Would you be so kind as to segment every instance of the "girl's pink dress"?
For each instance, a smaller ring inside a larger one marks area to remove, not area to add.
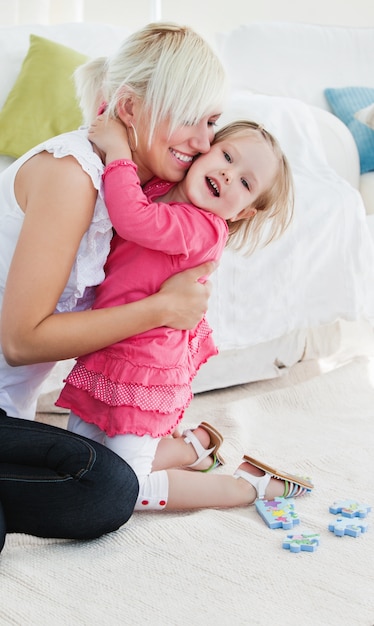
[[[141,436],[147,434],[157,437],[168,435],[175,429],[192,397],[191,382],[200,366],[211,356],[217,353],[206,317],[191,331],[180,331],[165,327],[160,327],[119,342],[99,351],[80,357],[70,374],[56,404],[71,410],[85,421],[97,425],[110,436],[131,433]],[[187,204],[151,202],[167,192],[174,185],[155,178],[142,191],[133,161],[124,160],[111,163],[105,170],[105,201],[116,233],[112,239],[111,250],[105,266],[105,280],[97,287],[94,309],[116,306],[139,300],[158,291],[162,283],[171,275],[209,260],[219,260],[227,240],[228,228],[225,219]]]

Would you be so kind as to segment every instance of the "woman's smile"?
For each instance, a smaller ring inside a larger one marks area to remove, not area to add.
[[[192,163],[194,156],[183,153],[176,150],[172,148],[168,148],[173,156],[180,161],[187,167]]]

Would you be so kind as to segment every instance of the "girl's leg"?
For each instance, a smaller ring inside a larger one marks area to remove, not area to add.
[[[164,509],[172,511],[192,510],[207,508],[227,508],[251,505],[255,501],[257,494],[255,488],[244,478],[218,474],[207,474],[185,470],[164,470],[153,472],[146,476],[139,477],[140,490],[135,510],[160,510]],[[284,481],[272,478],[266,489],[266,497],[271,498],[283,495],[285,485]],[[241,466],[242,472],[248,471],[254,476],[258,476],[258,470],[247,463]]]
[[[238,474],[233,476],[220,474],[210,474],[181,469],[174,469],[154,471],[155,461],[159,453],[161,444],[168,441],[181,444],[188,448],[193,447],[183,441],[170,439],[159,439],[153,438],[149,435],[140,436],[129,434],[106,438],[105,444],[129,463],[137,475],[139,482],[139,494],[134,510],[191,510],[205,508],[224,508],[246,506],[253,503],[258,495],[269,499],[293,492],[292,482],[276,478],[271,478],[269,473],[244,460],[238,469]],[[295,489],[300,496],[304,490]]]
[[[252,505],[259,494],[251,482],[256,482],[260,478],[262,483],[264,476],[264,472],[246,461],[240,465],[240,476],[234,476],[219,474],[207,474],[182,470],[173,470],[154,472],[144,479],[140,480],[140,491],[135,510],[158,510],[164,508],[171,511],[191,510],[206,508],[228,508]],[[287,494],[293,491],[290,482],[266,476],[266,486],[263,496],[270,499]],[[302,489],[297,489],[298,496],[306,492]]]
[[[36,422],[8,417],[3,412],[0,416],[0,497],[8,532],[29,533],[37,536],[82,539],[90,539],[116,529],[126,522],[132,514],[138,492],[138,482],[132,469],[120,458],[102,445],[59,428]]]
[[[178,510],[208,508],[231,508],[253,504],[257,496],[255,488],[245,478],[219,474],[207,474],[182,470],[167,470],[169,486],[168,498],[165,510]],[[271,478],[266,491],[266,498],[271,499],[278,496],[283,496],[285,485],[283,480]],[[255,476],[261,476],[262,472],[248,463],[244,463],[239,467],[243,472],[247,472]]]
[[[159,440],[147,435],[141,437],[131,435],[119,435],[106,439],[106,445],[127,461],[132,466],[138,477],[139,483],[139,496],[134,510],[191,510],[205,508],[224,508],[250,505],[256,498],[256,490],[252,484],[243,478],[228,475],[204,473],[181,469],[177,469],[153,471],[154,461],[163,439]],[[283,495],[285,485],[284,481],[271,478],[266,489],[266,496],[270,498]],[[250,473],[254,476],[260,476],[264,473],[256,467],[246,462],[240,465],[241,471]],[[182,441],[183,445],[187,448],[192,447]]]
[[[241,464],[233,476],[226,476],[218,474],[203,474],[174,470],[168,471],[169,488],[168,501],[165,508],[172,510],[178,510],[192,508],[221,508],[243,506],[253,503],[257,497],[261,498],[272,499],[276,497],[283,497],[287,498],[301,496],[313,489],[313,485],[309,479],[278,471],[245,455]]]

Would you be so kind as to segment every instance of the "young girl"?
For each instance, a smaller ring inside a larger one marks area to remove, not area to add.
[[[102,116],[92,125],[89,135],[106,154],[104,181],[105,200],[116,232],[105,270],[107,276],[96,292],[95,308],[104,308],[117,303],[135,300],[154,291],[168,275],[206,260],[219,260],[228,238],[237,246],[244,247],[252,227],[255,239],[246,248],[253,249],[266,226],[266,242],[279,235],[289,223],[292,210],[290,199],[292,184],[288,164],[275,139],[261,125],[243,120],[229,125],[218,132],[210,151],[194,160],[184,180],[174,185],[156,178],[141,190],[125,129],[120,135],[116,123]],[[256,496],[295,495],[313,487],[307,480],[281,475],[284,480],[271,480],[272,471],[249,457],[245,457],[235,477],[191,472],[190,468],[207,471],[223,460],[218,453],[223,437],[205,421],[194,431],[187,431],[179,438],[168,437],[177,427],[191,398],[191,381],[198,369],[216,350],[207,321],[204,317],[193,331],[176,331],[166,327],[155,329],[80,358],[68,377],[57,404],[70,409],[69,429],[102,442],[123,457],[133,468],[139,478],[140,491],[136,509],[178,509],[243,505],[253,502]],[[132,133],[133,151],[137,149],[136,135]]]

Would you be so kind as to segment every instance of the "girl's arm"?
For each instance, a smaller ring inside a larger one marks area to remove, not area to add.
[[[115,160],[122,159],[132,159],[132,153],[128,141],[127,129],[123,123],[118,119],[108,118],[106,114],[102,114],[93,121],[88,131],[88,137],[104,155],[106,165]]]
[[[104,114],[95,119],[88,132],[88,136],[105,155],[106,168],[103,176],[105,201],[111,221],[118,235],[123,238],[153,250],[159,250],[172,255],[181,255],[192,260],[191,253],[197,247],[191,243],[199,232],[199,260],[212,259],[220,255],[227,236],[227,227],[220,219],[207,212],[196,209],[187,204],[172,205],[164,202],[151,202],[142,190],[135,163],[133,162],[128,140],[126,128],[122,122],[109,118]]]
[[[117,160],[109,164],[103,174],[105,201],[111,221],[118,235],[139,245],[154,250],[159,250],[170,255],[181,255],[185,258],[193,259],[192,255],[195,251],[201,260],[214,259],[221,254],[227,235],[227,225],[222,219],[209,212],[198,209],[187,203],[169,203],[160,201],[152,202],[148,200],[141,187],[136,171],[136,166],[130,160]],[[198,250],[196,244],[198,240]]]
[[[96,192],[89,177],[73,157],[56,158],[43,152],[24,164],[17,176],[15,189],[18,202],[25,211],[24,222],[10,268],[5,291],[1,319],[1,339],[5,357],[11,365],[22,365],[70,358],[103,348],[122,339],[158,326],[166,325],[178,328],[192,328],[206,309],[211,285],[197,282],[199,277],[212,272],[215,265],[208,264],[174,277],[167,282],[157,294],[138,302],[107,309],[55,314],[55,308],[68,279],[81,239],[91,221],[96,199]]]

